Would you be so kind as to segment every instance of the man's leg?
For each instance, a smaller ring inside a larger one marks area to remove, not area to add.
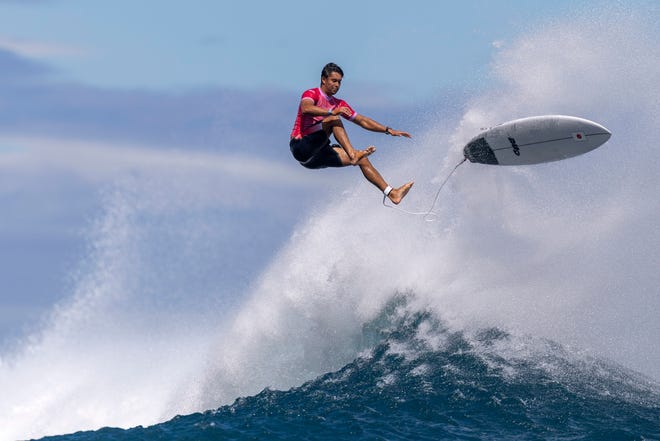
[[[376,151],[375,146],[370,146],[363,150],[357,150],[353,148],[351,144],[340,117],[338,116],[331,116],[322,121],[323,128],[328,134],[328,138],[332,134],[342,148],[348,158],[348,163],[345,165],[357,165],[360,160]]]
[[[388,186],[388,185],[376,168],[372,165],[368,158],[364,157],[357,163],[366,179],[377,187],[380,191],[384,192]],[[414,182],[410,181],[402,186],[391,190],[387,196],[394,204],[399,204],[413,186]]]
[[[339,116],[330,116],[323,121],[323,128],[329,135],[332,134],[342,148],[333,148],[338,154],[343,165],[358,165],[366,179],[378,188],[383,192],[387,189],[388,185],[378,171],[371,163],[367,157],[376,150],[374,146],[370,146],[364,150],[355,150],[352,146]],[[406,195],[415,182],[411,181],[398,188],[392,189],[387,196],[394,204],[399,204]]]
[[[383,192],[387,189],[388,185],[382,176],[372,164],[367,157],[362,157],[357,164],[360,168],[365,178]],[[398,188],[392,189],[387,196],[394,204],[399,204],[409,191],[413,185],[414,181],[411,181]],[[338,154],[343,165],[351,165],[348,155],[341,147],[335,147],[334,149]]]

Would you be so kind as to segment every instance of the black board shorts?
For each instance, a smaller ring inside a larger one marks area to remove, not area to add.
[[[342,167],[343,165],[339,155],[330,143],[327,133],[323,130],[319,130],[300,139],[291,138],[290,145],[290,149],[292,154],[297,161],[306,168],[315,169],[330,167]]]

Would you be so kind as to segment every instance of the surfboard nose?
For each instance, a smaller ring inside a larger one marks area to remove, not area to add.
[[[611,137],[612,133],[611,131],[602,125],[594,122],[592,121],[588,121],[594,126],[596,133],[597,131],[599,135],[602,135],[608,137],[605,139],[609,139]]]
[[[600,124],[592,122],[590,123],[593,124],[594,128],[593,134],[589,135],[596,143],[596,147],[601,145],[608,141],[612,137],[612,132],[608,129]]]

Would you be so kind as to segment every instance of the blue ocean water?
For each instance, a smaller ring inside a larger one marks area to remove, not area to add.
[[[233,404],[202,413],[176,417],[170,421],[145,428],[139,427],[126,430],[109,428],[43,439],[75,441],[234,440],[332,440],[343,439],[366,440],[450,439],[465,440],[483,439],[556,440],[660,440],[660,387],[651,380],[613,363],[569,352],[559,344],[548,341],[522,341],[496,328],[483,329],[472,335],[448,330],[429,313],[405,314],[390,330],[365,328],[365,333],[382,334],[382,339],[372,350],[337,371],[325,374],[300,386],[284,391],[266,389],[256,395],[237,399]],[[429,335],[442,339],[442,348],[433,348],[429,343]],[[518,354],[506,354],[513,346]]]

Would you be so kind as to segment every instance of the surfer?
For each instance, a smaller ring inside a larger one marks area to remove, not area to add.
[[[335,97],[341,85],[344,71],[335,63],[328,63],[322,70],[320,87],[307,90],[303,93],[291,136],[290,149],[295,159],[306,168],[315,169],[330,167],[343,167],[351,165],[358,165],[366,179],[381,190],[394,204],[399,204],[413,185],[412,181],[397,188],[391,188],[367,157],[377,150],[373,145],[363,150],[356,150],[352,146],[342,122],[342,117],[368,130],[394,136],[412,137],[409,133],[393,129],[354,111],[347,102]],[[338,144],[330,144],[330,135],[333,135]]]

